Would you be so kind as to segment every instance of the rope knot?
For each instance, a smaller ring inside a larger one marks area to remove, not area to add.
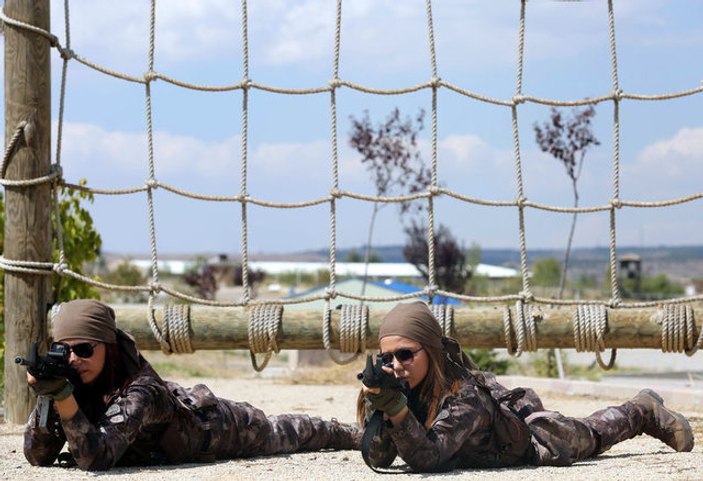
[[[68,48],[63,48],[59,47],[58,49],[61,57],[65,60],[70,60],[74,58],[75,58],[75,53],[72,49]]]
[[[535,300],[534,294],[531,291],[527,290],[523,290],[519,292],[519,296],[520,296],[522,301],[528,303]]]
[[[252,80],[248,78],[244,78],[240,84],[242,89],[246,91],[247,90],[251,89],[252,85]]]
[[[145,180],[145,184],[149,189],[153,189],[154,190],[158,188],[158,182],[156,179],[152,178]]]
[[[146,83],[149,83],[158,79],[158,74],[151,70],[144,73],[144,79]]]
[[[441,86],[441,78],[437,76],[433,76],[430,81],[430,86],[435,89]]]
[[[151,280],[148,285],[149,289],[152,294],[157,294],[161,292],[162,288],[160,283],[156,281],[152,280]]]
[[[54,264],[53,269],[55,272],[61,276],[65,276],[65,272],[68,268],[68,265],[64,262],[59,262],[61,263]]]
[[[618,298],[613,298],[609,300],[608,306],[612,309],[616,308],[622,304],[622,299]]]
[[[428,187],[428,191],[431,197],[432,196],[436,196],[440,194],[441,193],[441,189],[437,186],[436,186],[433,185]]]
[[[439,288],[439,286],[435,284],[430,284],[432,285],[428,285],[425,290],[425,293],[430,296],[434,296]]]
[[[337,295],[336,289],[332,287],[326,287],[324,293],[325,291],[325,298],[326,300],[330,299],[334,299]]]
[[[335,78],[331,80],[330,79],[329,85],[332,90],[339,88],[342,84],[341,80],[339,78]]]
[[[330,194],[333,198],[338,199],[342,197],[342,191],[338,188],[334,188],[330,190]]]
[[[615,199],[610,199],[610,202],[611,206],[617,209],[618,209],[622,208],[622,204],[623,206],[621,199],[617,198]]]
[[[516,206],[522,209],[527,201],[527,199],[525,196],[521,196],[516,199]]]
[[[516,95],[515,94],[512,98],[513,102],[513,105],[518,105],[523,103],[526,101],[526,97],[524,95],[520,94]]]
[[[63,178],[63,169],[61,165],[57,163],[55,163],[51,165],[50,169],[50,173],[54,175],[60,179]]]
[[[623,90],[619,88],[619,89],[613,91],[612,96],[613,100],[619,101],[622,99],[623,91]]]

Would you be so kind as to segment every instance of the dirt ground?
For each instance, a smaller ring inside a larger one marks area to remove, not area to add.
[[[27,463],[22,452],[22,426],[0,423],[0,480],[59,479],[66,481],[100,478],[111,480],[148,481],[182,479],[205,480],[326,480],[334,478],[341,480],[363,480],[388,479],[385,475],[375,474],[364,464],[360,452],[350,451],[305,453],[217,462],[213,464],[190,464],[173,467],[120,468],[104,473],[87,473],[74,468],[35,468]],[[692,453],[675,453],[662,443],[646,436],[641,436],[618,445],[603,455],[567,468],[535,467],[495,470],[469,470],[438,474],[401,474],[400,479],[411,478],[432,480],[447,479],[503,480],[510,476],[522,481],[559,479],[588,480],[703,480],[703,405],[676,405],[675,400],[666,399],[667,403],[687,414],[696,434],[696,446]],[[271,414],[290,412],[304,413],[349,422],[354,422],[354,405],[359,386],[345,379],[308,384],[304,378],[257,376],[252,371],[229,378],[168,377],[188,386],[201,382],[207,384],[219,397],[247,401]],[[546,407],[574,416],[584,416],[606,405],[618,404],[627,399],[568,395],[551,392],[540,392]]]

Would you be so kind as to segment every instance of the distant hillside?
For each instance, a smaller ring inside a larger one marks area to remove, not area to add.
[[[686,279],[703,278],[703,246],[659,246],[657,247],[618,247],[618,255],[634,254],[641,257],[643,274],[649,276],[663,273],[670,277],[682,280]],[[570,261],[570,277],[576,278],[583,274],[603,277],[609,264],[609,249],[605,247],[577,248],[572,250]],[[516,268],[520,267],[520,253],[518,249],[481,249],[481,263]],[[373,251],[385,262],[405,262],[402,245],[373,247]],[[527,251],[529,265],[540,259],[553,257],[562,262],[564,253],[561,249],[536,249]],[[316,250],[286,255],[299,260],[311,260],[326,261],[329,257],[329,250]],[[351,249],[338,249],[336,257],[340,262],[353,252],[364,253],[363,247]]]

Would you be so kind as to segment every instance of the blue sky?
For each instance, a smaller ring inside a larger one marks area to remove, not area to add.
[[[69,65],[62,162],[67,182],[85,178],[92,187],[116,189],[143,185],[148,176],[144,86],[110,78],[72,60]],[[242,91],[207,93],[178,88],[161,80],[152,84],[155,166],[157,180],[206,195],[237,195],[241,188]],[[249,93],[247,190],[253,198],[281,202],[295,202],[327,196],[332,185],[329,93],[291,96],[253,90]],[[703,93],[665,102],[623,100],[620,107],[620,195],[623,200],[658,201],[703,192]],[[607,1],[564,2],[534,0],[527,3],[522,93],[557,100],[579,100],[612,92]],[[624,92],[649,95],[677,92],[702,86],[703,3],[699,1],[614,0],[619,85]],[[439,0],[432,3],[438,74],[443,80],[478,94],[507,101],[515,94],[520,2]],[[339,78],[374,88],[402,88],[431,80],[425,1],[356,0],[343,3]],[[249,76],[255,83],[284,88],[323,87],[333,78],[336,2],[329,0],[268,0],[248,2]],[[512,202],[517,196],[510,108],[488,104],[440,88],[438,99],[438,181],[444,186],[471,197]],[[155,71],[182,81],[217,86],[236,84],[243,79],[241,4],[227,0],[169,0],[156,4]],[[71,48],[79,55],[109,69],[140,77],[147,70],[150,1],[142,0],[84,0],[71,2]],[[241,210],[238,204],[205,202],[181,198],[161,189],[154,192],[159,253],[238,252],[241,247]],[[249,205],[249,253],[281,253],[329,247],[330,223],[328,205],[299,209],[266,209]],[[342,87],[337,92],[338,140],[340,189],[372,195],[374,186],[348,141],[350,116],[361,117],[366,109],[379,122],[397,105],[406,116],[431,108],[431,90],[396,96],[377,96]],[[662,209],[620,209],[617,213],[617,243],[622,246],[703,244],[703,199],[688,204]],[[571,187],[562,165],[536,148],[532,125],[548,118],[549,106],[526,103],[517,108],[525,193],[530,201],[571,207]],[[518,247],[517,213],[514,208],[480,207],[444,197],[436,200],[436,221],[448,226],[459,242],[493,248]],[[108,252],[149,253],[150,247],[145,194],[134,196],[97,196],[91,210]],[[613,194],[613,106],[609,101],[598,105],[593,129],[602,144],[588,152],[579,186],[582,206],[606,205]],[[527,210],[527,248],[563,248],[567,238],[571,215]],[[337,205],[337,247],[356,247],[365,243],[372,204],[344,198]],[[608,212],[579,216],[575,246],[607,246],[610,240]],[[373,240],[374,245],[402,244],[405,238],[396,207],[391,204],[381,209]],[[53,1],[52,28],[65,47],[63,2]],[[61,58],[52,50],[54,120],[57,120]],[[421,142],[424,159],[430,161],[430,128],[423,130]]]

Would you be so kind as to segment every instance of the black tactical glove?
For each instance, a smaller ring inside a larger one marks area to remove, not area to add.
[[[379,358],[374,365],[371,355],[367,355],[366,367],[363,372],[356,376],[362,381],[364,385],[370,388],[380,388],[380,392],[376,394],[368,392],[364,395],[372,411],[382,411],[389,416],[394,416],[400,412],[407,403],[407,398],[404,393],[405,385],[397,380],[394,375],[386,372],[382,369],[383,363]]]
[[[382,390],[379,394],[369,393],[366,394],[366,398],[369,402],[372,410],[382,411],[389,416],[394,416],[400,412],[407,404],[407,397],[399,390]]]
[[[62,401],[69,397],[73,391],[73,386],[66,378],[60,377],[53,377],[45,379],[36,379],[36,383],[30,384],[30,386],[36,395],[48,397],[56,401]]]

